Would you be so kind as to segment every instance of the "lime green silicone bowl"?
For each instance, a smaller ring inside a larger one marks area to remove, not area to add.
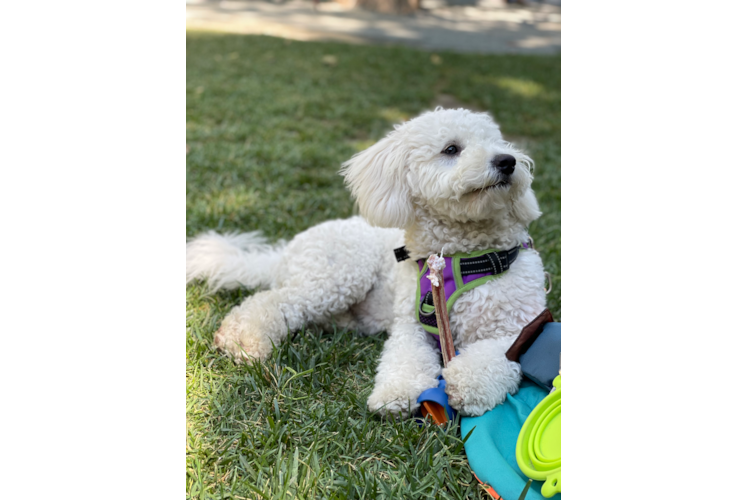
[[[560,399],[551,404],[548,408],[539,418],[539,424],[533,427],[528,444],[532,446],[533,453],[530,453],[529,457],[536,470],[551,470],[560,467],[561,463],[560,450],[560,439],[555,439],[552,437],[556,435],[560,436],[560,420],[561,404]]]
[[[521,430],[517,441],[516,456],[519,467],[526,476],[535,480],[545,481],[541,489],[541,494],[548,499],[561,491],[561,379],[559,375],[552,383],[556,389],[540,402],[528,417]]]

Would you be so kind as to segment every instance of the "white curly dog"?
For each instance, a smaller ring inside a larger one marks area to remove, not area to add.
[[[503,402],[507,394],[517,391],[521,376],[521,366],[506,359],[505,353],[524,327],[545,308],[544,273],[540,255],[531,248],[521,250],[509,269],[488,282],[464,292],[454,303],[449,316],[455,344],[460,353],[442,370],[440,353],[435,341],[416,316],[419,265],[415,261],[443,251],[444,256],[487,249],[510,250],[529,240],[527,226],[541,214],[531,186],[533,161],[506,141],[490,116],[461,109],[435,109],[394,128],[386,137],[343,164],[342,172],[363,216],[325,222],[296,235],[290,242],[270,245],[257,232],[221,235],[211,231],[187,243],[187,281],[205,278],[212,289],[242,286],[270,288],[249,297],[229,313],[215,335],[215,345],[238,360],[264,359],[289,333],[311,323],[328,328],[334,325],[368,334],[388,331],[368,406],[371,411],[406,416],[418,409],[417,397],[425,390],[436,386],[440,373],[446,381],[450,405],[465,415],[477,416]],[[405,245],[411,259],[398,262],[392,250]]]

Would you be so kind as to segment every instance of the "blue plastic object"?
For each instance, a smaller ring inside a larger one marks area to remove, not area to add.
[[[425,401],[429,401],[438,404],[444,408],[447,416],[450,421],[454,419],[457,413],[448,405],[448,396],[445,391],[446,383],[442,376],[439,376],[439,382],[437,387],[425,390],[417,399],[417,403],[422,403]]]
[[[553,381],[559,373],[560,367],[561,337],[561,323],[555,322],[549,322],[544,325],[542,331],[526,352],[519,357],[519,361],[523,371],[523,375],[542,387],[549,391],[553,388]]]

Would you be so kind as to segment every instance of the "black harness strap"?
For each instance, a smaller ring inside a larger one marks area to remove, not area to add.
[[[409,259],[409,252],[407,251],[405,246],[394,249],[394,251],[397,262],[400,262]]]
[[[500,274],[509,269],[510,265],[517,259],[521,246],[518,246],[506,251],[491,252],[478,257],[468,258],[462,258],[460,261],[460,268],[462,276],[484,273],[490,273],[494,275]]]
[[[478,257],[470,258],[463,258],[459,261],[463,276],[468,275],[489,272],[493,274],[500,274],[507,270],[516,259],[522,246],[518,246],[506,251],[491,252]],[[394,249],[394,253],[398,263],[411,258],[405,246]]]

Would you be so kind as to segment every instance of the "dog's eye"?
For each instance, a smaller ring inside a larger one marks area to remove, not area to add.
[[[454,145],[450,145],[441,152],[444,154],[451,155],[455,155],[459,152],[459,148],[458,147]]]

